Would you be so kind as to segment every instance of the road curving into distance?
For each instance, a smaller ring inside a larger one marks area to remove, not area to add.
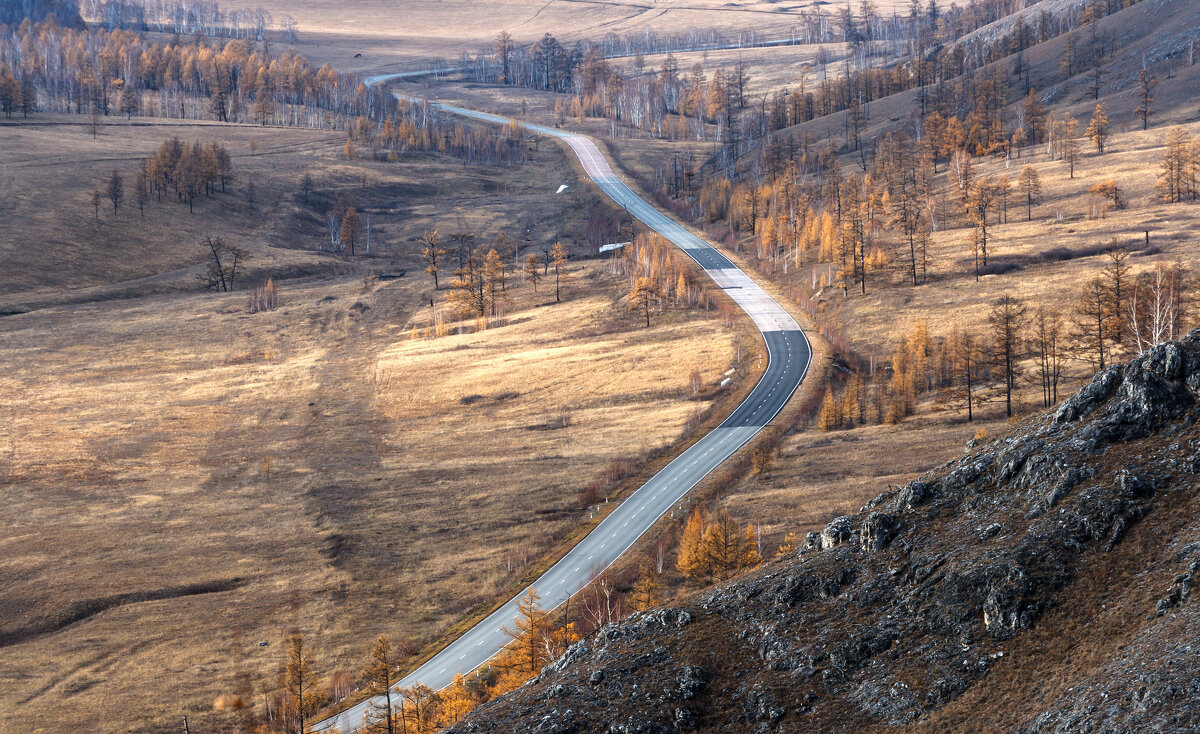
[[[750,316],[763,337],[768,353],[768,366],[752,391],[719,426],[711,430],[630,495],[569,552],[516,597],[509,600],[395,685],[399,689],[421,683],[436,691],[449,685],[457,673],[465,674],[482,666],[511,640],[501,628],[512,625],[517,615],[517,600],[530,588],[537,589],[545,609],[553,609],[586,586],[597,572],[610,566],[694,487],[770,423],[799,387],[811,364],[811,346],[796,321],[755,282],[716,249],[634,193],[612,170],[606,159],[590,139],[558,129],[516,121],[531,131],[559,139],[570,147],[593,182],[619,206],[684,251],[734,301]],[[358,704],[314,726],[314,732],[338,729],[344,734],[359,730],[370,705],[382,703],[380,698]],[[486,123],[508,125],[512,119],[438,103],[437,109]],[[395,78],[388,74],[373,81]]]

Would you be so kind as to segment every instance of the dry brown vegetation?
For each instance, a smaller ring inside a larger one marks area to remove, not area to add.
[[[845,299],[830,288],[823,297],[823,311],[845,327],[841,330],[861,357],[873,357],[880,371],[888,367],[891,353],[919,319],[925,321],[931,334],[944,337],[956,328],[963,333],[986,333],[991,303],[1004,294],[1015,294],[1032,308],[1043,305],[1069,318],[1082,283],[1101,275],[1112,240],[1134,253],[1129,261],[1133,275],[1153,269],[1158,262],[1190,264],[1198,257],[1194,233],[1200,226],[1200,209],[1191,204],[1165,204],[1158,200],[1155,186],[1168,127],[1115,134],[1105,156],[1085,155],[1071,180],[1064,163],[1052,161],[1043,149],[1028,149],[1007,170],[1003,162],[979,161],[977,175],[1015,177],[1027,162],[1038,168],[1044,194],[1029,223],[1023,210],[1011,209],[1009,222],[992,227],[991,258],[1006,265],[1004,273],[973,278],[969,229],[957,228],[934,233],[928,257],[936,264],[931,282],[914,288],[905,285],[903,268],[875,275],[881,280],[864,295]],[[871,426],[829,433],[809,430],[790,435],[781,441],[776,469],[760,477],[746,477],[724,493],[721,505],[742,521],[759,524],[772,549],[789,532],[816,531],[834,517],[853,511],[888,486],[897,486],[961,452],[964,443],[981,428],[994,434],[1006,431],[1002,396],[996,396],[969,425],[961,405],[935,393],[921,402],[916,417],[898,425]],[[1102,217],[1090,218],[1093,185],[1112,178],[1131,197],[1128,210],[1107,209]],[[1014,397],[1020,415],[1041,409],[1036,366],[1029,360]],[[1067,396],[1093,375],[1095,367],[1081,359],[1069,359],[1059,395]],[[1116,351],[1118,360],[1130,356],[1129,351]],[[1145,247],[1146,229],[1151,231],[1150,248]],[[1187,125],[1194,136],[1198,126]]]
[[[6,265],[0,284],[0,310],[18,310],[48,303],[78,301],[191,287],[204,262],[203,240],[206,235],[221,236],[252,250],[251,270],[259,276],[316,274],[346,270],[346,262],[316,252],[329,243],[323,215],[341,198],[355,202],[363,215],[371,214],[374,257],[368,266],[382,272],[420,252],[415,240],[428,229],[474,232],[487,241],[504,232],[524,246],[555,237],[581,235],[583,226],[568,211],[587,202],[582,193],[550,197],[560,183],[574,184],[577,176],[560,150],[550,145],[539,146],[527,168],[466,167],[431,155],[410,155],[395,163],[344,159],[342,134],[298,129],[140,119],[133,123],[117,118],[105,118],[94,141],[85,117],[45,115],[0,126],[5,145],[0,150],[0,207],[10,228],[0,247]],[[152,200],[141,217],[131,195],[137,166],[166,139],[177,136],[186,141],[221,141],[231,153],[236,177],[228,193],[198,198],[193,215],[170,195],[161,203]],[[128,198],[115,216],[110,208],[96,217],[88,201],[89,191],[108,177],[114,168],[124,174]],[[315,184],[305,205],[299,182],[307,172]],[[246,198],[252,183],[254,204]]]
[[[958,227],[933,233],[929,254],[934,274],[931,283],[914,288],[903,287],[903,272],[880,274],[881,282],[864,297],[845,299],[829,294],[827,302],[851,328],[856,343],[871,347],[878,359],[884,360],[917,319],[925,319],[932,334],[947,335],[955,325],[963,332],[983,332],[991,303],[1007,292],[1035,307],[1042,304],[1069,317],[1081,284],[1100,275],[1107,262],[1104,254],[1115,244],[1132,252],[1129,262],[1133,275],[1151,269],[1157,261],[1193,263],[1198,254],[1194,233],[1200,225],[1200,210],[1189,204],[1165,204],[1158,199],[1155,188],[1168,127],[1114,134],[1110,153],[1084,156],[1071,180],[1065,163],[1053,161],[1043,150],[1030,148],[1007,169],[1003,162],[979,160],[976,175],[1015,178],[1026,163],[1038,169],[1043,195],[1033,209],[1033,221],[1027,222],[1024,209],[1010,204],[1009,222],[989,226],[989,260],[1000,272],[975,280],[971,263],[970,229]],[[1131,200],[1127,209],[1104,208],[1101,216],[1092,216],[1092,185],[1113,179]],[[1090,378],[1092,368],[1078,362],[1071,373],[1076,379]],[[1194,136],[1200,126],[1188,125]],[[1079,385],[1070,383],[1064,393]]]
[[[297,19],[301,37],[295,47],[317,63],[329,61],[342,70],[375,73],[412,70],[415,66],[437,60],[455,61],[463,51],[472,52],[491,42],[499,31],[507,31],[519,42],[532,42],[549,30],[565,41],[600,38],[609,32],[621,35],[647,29],[662,33],[679,33],[682,29],[755,30],[768,35],[773,31],[785,31],[792,23],[783,12],[821,6],[817,0],[802,0],[783,6],[767,1],[731,4],[722,0],[668,0],[651,5],[633,0],[582,2],[578,0],[492,0],[482,3],[465,0],[428,0],[406,3],[404,12],[398,12],[395,5],[377,0],[347,5],[329,0],[305,0],[296,3],[266,2],[262,4],[277,20],[288,13]],[[873,3],[884,16],[907,7],[907,0],[883,0]]]
[[[882,269],[872,268],[866,295],[847,298],[831,287],[813,300],[823,319],[835,324],[863,369],[872,363],[878,372],[890,371],[892,353],[920,319],[936,338],[959,332],[985,334],[991,305],[1004,294],[1014,294],[1032,309],[1042,305],[1070,321],[1082,283],[1101,276],[1113,247],[1127,248],[1133,277],[1160,264],[1189,266],[1195,259],[1194,233],[1200,222],[1195,205],[1162,203],[1155,188],[1169,127],[1180,122],[1194,137],[1199,130],[1174,96],[1196,79],[1196,67],[1175,67],[1157,90],[1151,129],[1143,132],[1134,113],[1136,95],[1119,87],[1137,70],[1121,59],[1108,68],[1105,98],[1115,131],[1102,157],[1087,140],[1073,179],[1065,162],[1054,160],[1043,145],[1026,147],[1011,163],[989,158],[975,159],[975,177],[1009,177],[1015,185],[1023,166],[1032,163],[1041,177],[1042,194],[1028,223],[1015,191],[1010,199],[1007,222],[989,225],[989,266],[993,274],[974,280],[970,232],[952,202],[950,228],[943,226],[932,235],[928,256],[932,267],[930,281],[914,288],[905,284],[905,254],[896,251]],[[778,543],[787,532],[816,530],[834,516],[854,510],[889,484],[897,484],[957,454],[980,427],[1001,434],[1005,428],[1002,394],[987,390],[989,401],[968,425],[961,401],[938,391],[924,396],[914,417],[898,426],[858,428],[848,432],[791,434],[781,441],[775,469],[756,477],[747,477],[721,490],[721,505],[741,521],[760,524],[768,547]],[[619,139],[608,146],[623,167],[648,183],[682,145],[659,141]],[[1085,90],[1085,73],[1048,91],[1056,117],[1077,116],[1082,131],[1096,103]],[[1104,28],[1135,36],[1159,25],[1167,29],[1196,11],[1188,5],[1172,5],[1172,20],[1152,19],[1153,8],[1135,7],[1128,29],[1116,18],[1106,20]],[[872,135],[877,135],[914,110],[910,93],[872,102]],[[1036,365],[1029,359],[1017,384],[1015,411],[1022,415],[1041,408]],[[1059,395],[1068,395],[1096,370],[1078,351],[1068,360]],[[1034,84],[1053,77],[1058,40],[1030,52]],[[808,292],[821,275],[831,283],[832,271],[819,269],[815,278],[806,270],[797,276],[765,276],[790,293]],[[841,120],[837,115],[800,126],[816,137],[841,144]],[[1119,186],[1128,201],[1123,210],[1097,200],[1091,188],[1110,181]],[[1150,47],[1152,35],[1132,42],[1136,48]],[[878,236],[884,250],[894,245],[886,232]],[[1128,347],[1116,350],[1116,360],[1129,356]]]
[[[537,297],[519,274],[508,281],[514,301],[486,330],[449,323],[442,338],[430,338],[432,281],[421,272],[417,238],[427,229],[478,232],[484,241],[505,232],[529,248],[557,235],[575,242],[588,200],[552,192],[576,177],[555,145],[540,145],[534,164],[510,169],[471,169],[427,155],[395,164],[343,160],[340,137],[310,131],[164,123],[107,125],[95,140],[80,121],[43,118],[0,128],[6,175],[5,219],[17,229],[6,245],[2,354],[0,468],[5,497],[0,636],[0,730],[36,722],[32,730],[59,731],[104,717],[99,730],[122,731],[161,727],[187,713],[194,725],[217,726],[212,701],[235,692],[234,676],[245,670],[259,689],[274,687],[282,639],[293,628],[309,635],[320,671],[357,671],[373,636],[388,631],[413,651],[512,584],[551,546],[586,519],[577,490],[624,461],[675,441],[717,394],[695,398],[687,375],[695,369],[712,385],[734,358],[732,333],[712,311],[668,311],[644,329],[620,301],[627,284],[598,261],[569,264],[573,276],[561,305],[543,284]],[[115,166],[129,169],[170,136],[220,140],[232,151],[239,178],[233,193],[198,199],[194,216],[173,200],[148,206],[144,221],[130,204],[94,217],[86,192]],[[250,284],[275,276],[276,309],[251,314],[247,289],[221,295],[199,291],[203,235],[212,232],[243,244],[252,252]],[[336,257],[314,251],[325,235],[318,213],[338,195],[352,195],[374,218],[375,258]],[[297,188],[305,170],[317,179],[307,207]],[[243,194],[248,178],[257,186],[253,212]]]
[[[103,705],[109,731],[156,727],[184,712],[215,726],[212,701],[232,691],[239,670],[271,688],[285,633],[303,628],[324,671],[356,671],[376,634],[388,631],[413,653],[502,594],[581,524],[578,486],[637,462],[646,450],[670,444],[710,401],[691,399],[690,371],[713,383],[734,358],[729,330],[704,314],[672,313],[642,330],[618,298],[627,284],[597,264],[578,265],[567,304],[517,283],[517,301],[486,331],[469,324],[432,340],[431,282],[420,273],[418,238],[428,229],[521,237],[534,253],[556,237],[583,240],[581,214],[593,201],[557,146],[541,142],[532,165],[511,170],[469,169],[424,155],[395,164],[344,160],[344,136],[313,131],[106,119],[95,144],[82,118],[46,118],[0,128],[0,211],[15,230],[0,248],[7,265],[0,287],[0,312],[26,312],[0,319],[4,403],[0,469],[7,496],[0,568],[13,581],[0,594],[0,729],[37,719],[49,732],[88,720]],[[1102,243],[1138,244],[1151,228],[1153,249],[1133,257],[1135,272],[1162,258],[1194,260],[1195,207],[1157,203],[1152,192],[1166,123],[1183,119],[1167,100],[1196,79],[1186,68],[1157,91],[1165,106],[1150,132],[1117,132],[1103,158],[1086,153],[1073,178],[1043,151],[1030,148],[1012,165],[980,160],[976,174],[1015,178],[1028,161],[1040,170],[1043,196],[1028,224],[1014,203],[1009,222],[991,227],[990,255],[1008,270],[974,281],[968,229],[941,230],[932,237],[933,280],[910,289],[899,270],[878,274],[866,296],[845,300],[829,291],[826,308],[860,357],[881,364],[918,317],[936,334],[981,328],[989,303],[1004,292],[1066,310],[1074,287],[1100,270]],[[765,558],[788,532],[814,530],[881,491],[956,455],[980,426],[1003,432],[1002,408],[969,425],[933,395],[903,424],[829,433],[789,430],[756,446],[754,475],[735,461],[698,494],[762,530]],[[714,3],[640,4],[519,1],[508,3],[421,3],[422,12],[401,16],[382,4],[292,3],[270,9],[300,21],[300,52],[345,70],[389,71],[484,46],[502,28],[527,41],[550,29],[565,41],[650,24],[746,27],[777,11],[770,3],[727,8]],[[168,135],[225,142],[240,176],[232,194],[201,201],[193,216],[172,202],[93,216],[87,192],[116,166],[129,172]],[[207,233],[233,235],[253,253],[253,280],[280,280],[278,310],[250,315],[244,294],[196,294]],[[322,214],[343,195],[374,214],[377,258],[366,263],[313,252],[324,237]],[[401,88],[541,121],[552,117],[553,97],[536,91],[424,81]],[[706,69],[747,60],[753,96],[790,83],[812,48],[680,54],[681,67],[699,59]],[[620,139],[613,148],[627,169],[649,180],[678,153],[707,158],[714,144]],[[1114,179],[1130,198],[1130,208],[1088,220],[1092,185]],[[868,136],[913,112],[913,94],[873,102]],[[1050,92],[1085,122],[1091,106],[1077,83]],[[805,426],[815,378],[777,424]],[[799,132],[841,140],[840,114],[808,123]],[[1116,129],[1133,128],[1131,94],[1111,107]],[[318,179],[310,206],[302,203],[296,182],[308,170]],[[395,281],[360,277],[371,270],[408,273]],[[819,378],[833,350],[817,343]],[[1021,409],[1032,407],[1037,385],[1024,386]],[[770,284],[780,296],[794,285],[775,276]],[[601,132],[609,123],[593,118],[579,127]],[[245,200],[247,182],[255,181],[255,208]],[[642,544],[653,557],[657,533]]]

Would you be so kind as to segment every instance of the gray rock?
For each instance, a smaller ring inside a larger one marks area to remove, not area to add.
[[[897,525],[895,517],[877,512],[871,512],[863,522],[860,537],[861,549],[868,552],[877,552],[886,547],[893,537]]]
[[[902,507],[910,510],[926,502],[933,494],[930,485],[923,481],[915,480],[905,485],[900,491],[899,496],[899,501]]]
[[[851,518],[848,516],[840,516],[829,523],[826,527],[820,534],[820,547],[823,549],[829,549],[847,542],[850,540],[852,531]]]
[[[804,731],[819,722],[852,721],[854,730],[873,731],[914,724],[974,687],[985,686],[998,660],[1047,690],[1015,721],[1000,727],[984,710],[978,727],[1023,732],[1196,731],[1200,710],[1200,609],[1189,599],[1200,575],[1200,526],[1193,512],[1200,489],[1190,471],[1200,467],[1200,441],[1193,428],[1200,418],[1200,332],[1103,371],[1051,416],[1027,421],[914,482],[880,494],[855,516],[838,518],[806,538],[805,549],[666,609],[635,614],[572,647],[533,682],[483,706],[450,731],[499,734],[534,732]],[[1101,618],[1148,577],[1163,585],[1116,646],[1066,627],[1074,645],[1095,645],[1086,675],[1071,678],[1071,689],[1037,675],[1065,675],[1066,661],[1007,658],[1006,651],[1054,606]],[[1102,558],[1137,542],[1137,562]],[[1161,516],[1164,524],[1133,533],[1137,523],[1154,523]]]

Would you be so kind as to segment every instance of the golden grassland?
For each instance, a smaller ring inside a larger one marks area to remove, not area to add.
[[[785,46],[716,50],[673,53],[680,75],[687,77],[695,64],[700,64],[707,78],[711,78],[716,69],[732,70],[738,62],[744,64],[748,78],[745,93],[748,104],[758,104],[763,97],[769,98],[779,90],[793,91],[799,87],[802,77],[808,90],[812,91],[821,79],[821,73],[816,61],[818,50],[823,48],[830,55],[827,71],[830,78],[838,77],[847,48],[845,43],[828,43]],[[645,73],[659,72],[664,64],[667,54],[644,55]],[[629,75],[636,73],[635,58],[622,58],[609,62]],[[784,32],[771,38],[788,38]]]
[[[0,128],[3,152],[25,181],[4,203],[21,235],[7,250],[22,267],[6,270],[4,305],[17,313],[0,318],[0,482],[4,487],[0,606],[0,730],[60,731],[88,724],[100,731],[151,730],[188,715],[195,726],[222,726],[211,704],[245,670],[258,689],[273,687],[284,633],[301,629],[315,645],[320,670],[356,672],[373,637],[387,631],[414,651],[513,583],[588,518],[577,499],[579,486],[602,477],[611,463],[674,443],[716,395],[698,399],[688,389],[692,369],[711,386],[735,359],[734,334],[713,312],[665,312],[647,330],[623,307],[624,279],[598,260],[574,264],[563,304],[554,303],[552,281],[543,281],[536,296],[521,277],[510,277],[513,303],[482,332],[472,322],[433,340],[420,335],[433,321],[430,278],[421,273],[413,238],[429,228],[529,235],[530,243],[581,230],[582,200],[550,195],[574,174],[557,146],[541,145],[533,163],[513,170],[473,169],[434,158],[378,163],[340,159],[340,137],[272,128],[121,124],[102,130],[94,146],[84,126],[71,121]],[[251,213],[238,193],[199,202],[195,216],[174,201],[151,205],[144,225],[127,201],[116,217],[102,209],[97,229],[86,192],[118,159],[128,172],[166,136],[200,137],[199,129],[235,150],[235,168],[255,175],[259,206]],[[211,228],[251,248],[256,277],[277,277],[280,308],[251,315],[244,290],[220,295],[197,291],[198,239]],[[347,192],[375,214],[378,257],[366,262],[317,254],[313,207]],[[311,207],[302,206],[294,182],[311,169],[319,190]],[[26,216],[45,192],[58,192],[57,217]],[[17,245],[54,236],[59,244],[30,254]],[[397,279],[362,278],[371,270],[408,273]],[[291,148],[268,155],[266,141]]]
[[[180,258],[165,222],[139,258],[112,277],[92,276],[107,258],[84,249],[70,271],[88,291],[62,298],[63,281],[45,280],[33,259],[1,303],[54,306],[0,320],[4,364],[19,365],[3,377],[7,431],[0,444],[6,487],[6,525],[20,531],[2,540],[4,576],[17,580],[0,595],[6,633],[70,617],[79,601],[145,590],[165,598],[119,604],[76,624],[5,647],[0,725],[44,719],[47,732],[81,721],[98,706],[112,707],[112,731],[151,726],[181,712],[218,723],[207,711],[241,668],[270,683],[284,631],[303,628],[323,655],[322,668],[354,671],[371,639],[383,630],[418,647],[501,593],[584,520],[574,490],[613,461],[674,440],[698,404],[685,394],[690,367],[713,380],[733,359],[730,334],[712,319],[676,315],[637,331],[613,295],[620,285],[597,264],[579,271],[567,304],[550,305],[545,282],[537,299],[525,287],[498,328],[428,340],[410,334],[431,321],[428,280],[416,278],[414,237],[426,228],[483,230],[497,221],[531,221],[546,235],[577,200],[545,200],[545,184],[512,172],[476,172],[427,160],[402,165],[339,161],[341,137],[296,130],[295,152],[260,162],[262,147],[234,161],[260,173],[269,198],[283,200],[306,165],[335,173],[327,195],[357,186],[381,213],[380,246],[411,271],[406,278],[366,287],[343,263],[282,242],[295,233],[320,238],[320,221],[305,222],[294,197],[265,216],[243,211],[235,222],[264,228],[255,254],[283,274],[310,275],[281,287],[282,309],[251,316],[241,296],[186,293],[181,274],[171,274],[171,293],[122,302],[98,301],[127,279],[198,267],[199,256]],[[826,299],[856,349],[882,363],[918,317],[938,336],[952,327],[981,331],[990,301],[1007,291],[1066,312],[1077,284],[1099,273],[1101,257],[1040,258],[1052,246],[1083,253],[1114,238],[1132,245],[1148,227],[1158,252],[1132,258],[1135,271],[1165,259],[1194,259],[1195,207],[1157,203],[1152,190],[1166,127],[1118,133],[1102,158],[1087,151],[1073,179],[1042,151],[1029,149],[1006,170],[1003,162],[981,162],[976,174],[1016,178],[1026,161],[1037,165],[1045,194],[1028,223],[1014,191],[1008,222],[989,228],[989,256],[1017,264],[1010,272],[973,279],[968,228],[936,232],[929,255],[935,278],[918,288],[903,285],[902,252],[868,282],[867,297]],[[811,530],[956,454],[980,426],[1002,433],[1005,423],[990,409],[975,423],[927,408],[898,426],[865,427],[843,432],[788,431],[779,440],[774,469],[756,477],[716,477],[699,492],[763,529],[767,556],[786,532]],[[538,94],[464,86],[454,93],[515,114],[546,104]],[[1090,185],[1115,179],[1131,198],[1130,209],[1087,220]],[[63,160],[46,185],[72,193],[79,228],[93,215],[75,161]],[[623,140],[615,145],[623,164],[647,173],[678,146]],[[223,581],[227,591],[182,596],[181,586]],[[873,118],[882,121],[912,100],[873,103]],[[125,157],[132,162],[162,141],[156,129]],[[564,159],[556,158],[554,183],[577,183]],[[828,352],[818,341],[815,378],[821,376]],[[83,150],[91,136],[81,124],[71,140]],[[452,173],[470,182],[424,188]],[[112,166],[99,159],[83,163],[101,176]],[[115,230],[95,241],[117,243],[131,235]],[[778,294],[794,285],[781,276],[768,283]],[[182,219],[187,206],[154,205]]]
[[[674,318],[640,330],[615,309],[607,278],[588,265],[571,301],[556,306],[526,298],[499,328],[430,340],[410,338],[409,324],[420,286],[408,277],[365,294],[357,280],[313,281],[281,288],[282,308],[265,314],[246,314],[242,294],[159,297],[40,311],[4,319],[4,452],[5,514],[3,632],[66,620],[78,602],[134,592],[159,592],[195,582],[228,582],[226,592],[119,605],[74,624],[6,646],[2,673],[8,722],[42,720],[49,731],[87,719],[87,711],[108,706],[112,731],[152,724],[181,710],[198,714],[231,685],[235,646],[259,680],[268,681],[276,651],[248,646],[297,627],[312,636],[325,669],[357,667],[356,653],[379,632],[422,641],[497,592],[583,517],[575,492],[614,460],[674,441],[698,403],[688,399],[687,374],[694,367],[712,382],[732,359],[729,335],[716,319]],[[569,412],[569,425],[553,424]]]

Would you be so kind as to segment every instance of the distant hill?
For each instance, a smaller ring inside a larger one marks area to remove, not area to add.
[[[639,613],[574,646],[530,684],[477,710],[454,732],[883,731],[1196,731],[1200,722],[1200,606],[1188,594],[1200,575],[1200,481],[1200,441],[1194,429],[1200,414],[1200,336],[1199,329],[1180,342],[1162,344],[1125,365],[1110,366],[1053,413],[1029,420],[1004,437],[987,441],[922,479],[882,493],[854,516],[838,517],[799,550],[737,581],[710,590],[679,606]]]

